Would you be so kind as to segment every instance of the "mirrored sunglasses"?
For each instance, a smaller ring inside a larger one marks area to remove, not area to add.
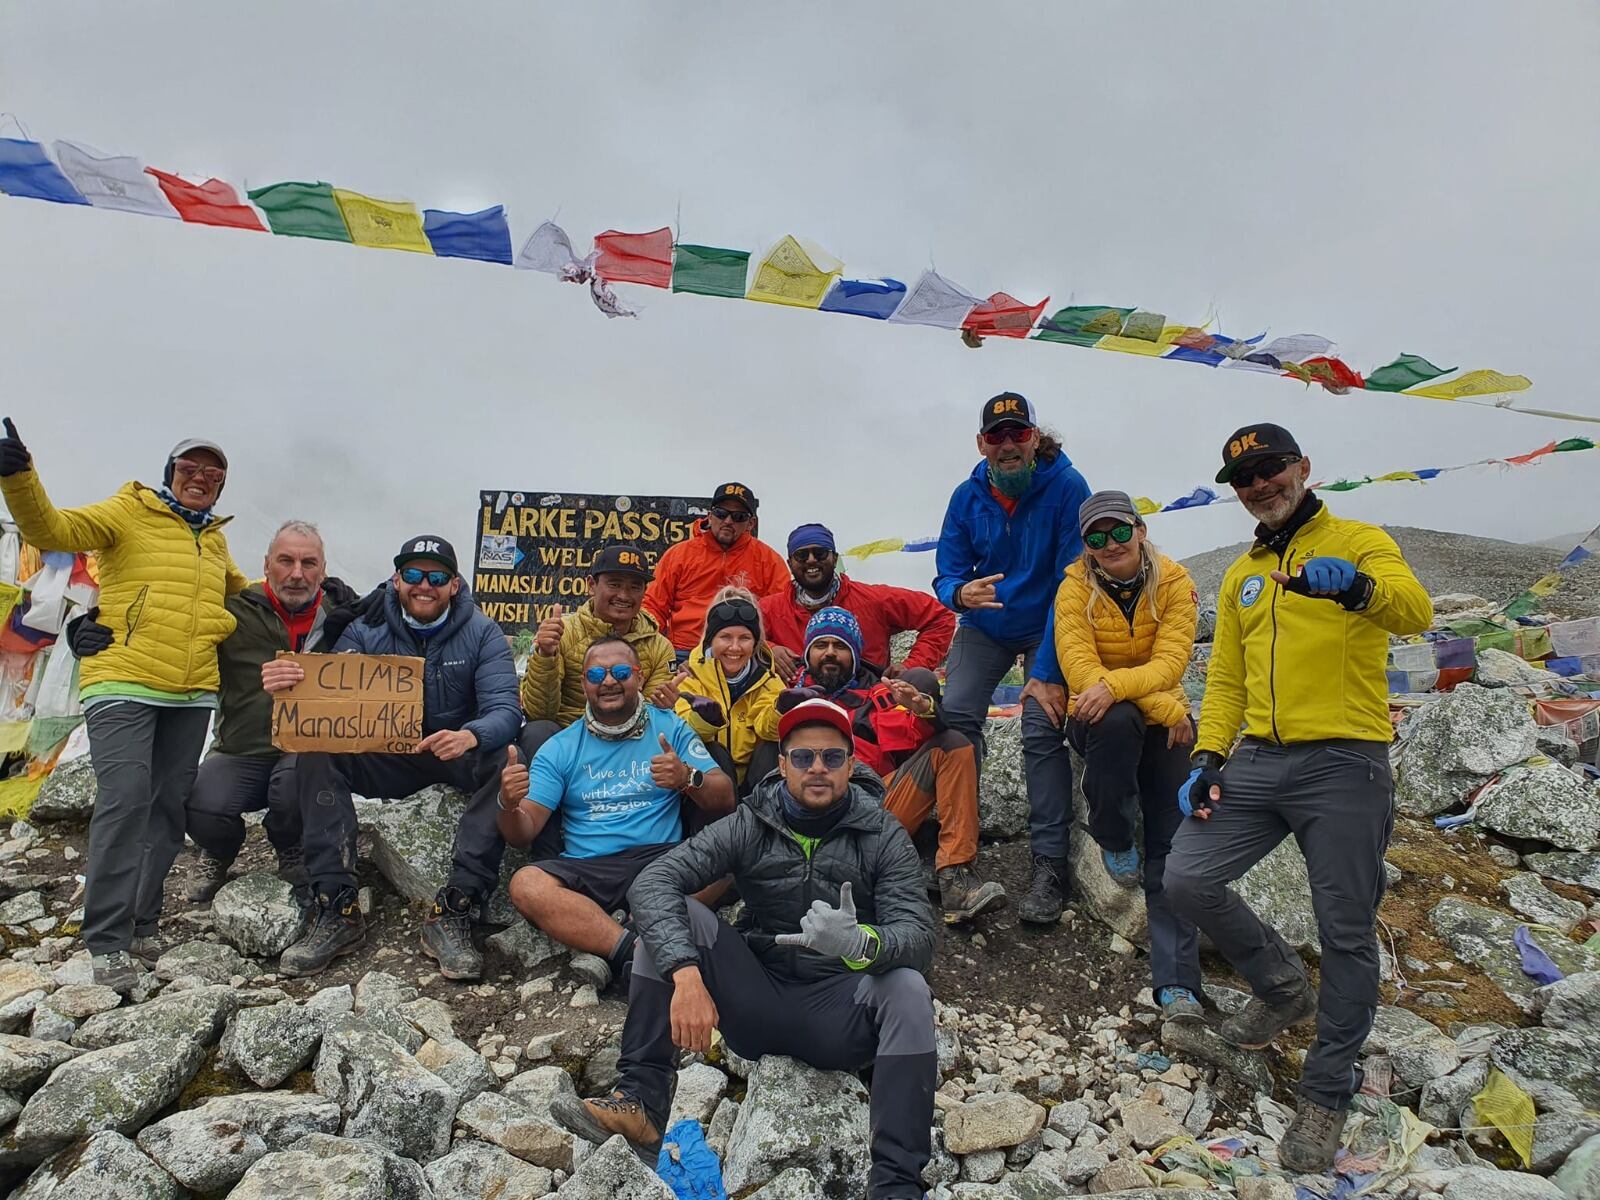
[[[1131,540],[1135,527],[1127,523],[1119,523],[1108,530],[1092,531],[1084,535],[1084,543],[1091,549],[1097,550],[1102,549],[1107,545],[1108,538],[1120,544],[1125,544]]]
[[[413,586],[421,584],[425,578],[430,587],[441,588],[447,585],[453,577],[452,573],[446,570],[425,570],[414,567],[406,567],[400,570],[400,579],[408,585]]]
[[[598,686],[604,682],[608,673],[618,682],[624,682],[633,675],[634,669],[631,664],[619,663],[608,668],[603,666],[592,666],[585,669],[585,677],[590,684]]]

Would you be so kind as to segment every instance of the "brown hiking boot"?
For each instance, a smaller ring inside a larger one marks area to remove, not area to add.
[[[230,864],[201,849],[197,854],[195,865],[185,892],[185,898],[192,902],[200,903],[209,902],[227,881]]]
[[[1240,1012],[1224,1021],[1218,1029],[1223,1039],[1239,1048],[1253,1050],[1265,1048],[1282,1032],[1294,1025],[1315,1017],[1317,1010],[1317,996],[1304,981],[1299,992],[1292,1000],[1280,1005],[1273,1005],[1254,996]]]
[[[1332,1166],[1348,1115],[1348,1109],[1328,1109],[1301,1096],[1298,1100],[1296,1115],[1279,1145],[1278,1156],[1280,1165],[1289,1171],[1299,1174],[1321,1174]]]
[[[978,881],[974,875],[970,864],[958,864],[938,871],[940,902],[945,924],[956,924],[970,920],[982,912],[1006,904],[1006,894],[1002,885],[994,881]]]
[[[615,1090],[607,1097],[581,1099],[573,1095],[561,1095],[550,1101],[550,1113],[562,1127],[596,1145],[602,1144],[612,1136],[620,1134],[640,1158],[653,1169],[663,1138],[640,1103],[620,1090]]]

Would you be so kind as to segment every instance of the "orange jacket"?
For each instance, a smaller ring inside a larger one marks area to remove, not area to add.
[[[750,533],[743,533],[730,549],[725,549],[702,525],[695,535],[666,549],[656,564],[655,577],[643,598],[643,608],[650,613],[677,650],[692,650],[701,640],[707,608],[718,591],[729,584],[746,588],[759,598],[788,587],[791,579],[784,558]]]

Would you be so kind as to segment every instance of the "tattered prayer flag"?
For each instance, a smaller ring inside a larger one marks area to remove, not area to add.
[[[1312,334],[1298,334],[1277,338],[1240,358],[1226,364],[1226,368],[1279,373],[1286,363],[1299,363],[1316,356],[1333,354],[1336,346],[1328,338]]]
[[[1536,1118],[1535,1106],[1531,1096],[1496,1067],[1491,1067],[1483,1089],[1472,1099],[1477,1120],[1486,1122],[1499,1130],[1526,1165],[1531,1165]]]
[[[138,160],[129,156],[106,155],[64,140],[56,140],[53,149],[62,171],[92,206],[166,218],[176,218],[177,214]]]
[[[1317,491],[1343,492],[1357,489],[1373,481],[1369,476],[1354,480],[1342,479],[1329,483],[1324,483],[1318,486]]]
[[[1220,334],[1213,336],[1191,327],[1185,329],[1174,337],[1174,347],[1161,356],[1169,360],[1191,362],[1214,367],[1248,352],[1250,347],[1260,342],[1265,334],[1246,340],[1239,340]]]
[[[984,337],[990,336],[1020,338],[1025,338],[1042,313],[1050,297],[1046,297],[1035,305],[1028,305],[1003,292],[997,292],[979,304],[967,315],[961,327]]]
[[[1175,340],[1188,327],[1178,326],[1168,326],[1160,330],[1155,338],[1131,337],[1120,335],[1103,337],[1094,345],[1096,349],[1149,357],[1162,357],[1175,349]]]
[[[326,183],[283,182],[248,191],[249,199],[266,214],[271,231],[275,235],[313,238],[349,243],[352,239],[330,185]]]
[[[1581,437],[1565,439],[1555,444],[1553,448],[1554,452],[1564,452],[1596,449],[1596,444],[1593,440]]]
[[[1531,387],[1531,379],[1518,375],[1508,376],[1492,370],[1476,370],[1449,381],[1420,388],[1406,388],[1403,394],[1446,400],[1505,393],[1525,390]]]
[[[1165,315],[1140,310],[1129,314],[1124,321],[1120,334],[1122,337],[1153,342],[1159,339],[1165,326]]]
[[[1142,496],[1133,498],[1133,502],[1136,513],[1142,516],[1154,514],[1161,510],[1161,505],[1147,497]]]
[[[557,276],[576,267],[578,261],[569,238],[563,229],[550,221],[545,221],[535,229],[516,256],[514,266],[518,269],[532,270]]]
[[[844,265],[817,247],[805,245],[792,235],[785,235],[758,264],[746,296],[748,300],[810,308],[818,308]]]
[[[926,270],[911,287],[900,305],[888,319],[892,323],[913,323],[954,330],[960,328],[966,317],[978,303],[977,298],[967,293],[963,289],[931,270]]]
[[[90,202],[75,188],[67,177],[48,156],[40,143],[26,140],[0,138],[0,192],[17,197],[38,199],[67,204],[86,205]]]
[[[662,288],[671,288],[673,272],[673,235],[670,229],[664,227],[647,233],[633,234],[610,230],[595,236],[594,241],[598,254],[595,263],[595,274],[608,283],[632,283]]]
[[[1535,450],[1522,454],[1505,458],[1500,461],[1515,465],[1525,465],[1539,458],[1556,451],[1557,447],[1556,442],[1551,442]]]
[[[421,215],[411,201],[386,201],[348,190],[335,188],[332,194],[354,243],[365,247],[407,251],[431,255],[435,252],[424,233]]]
[[[673,247],[673,266],[671,276],[672,292],[684,292],[732,298],[744,297],[750,254],[745,251],[695,245],[681,244]]]
[[[882,320],[887,319],[899,305],[907,290],[903,282],[889,278],[856,280],[838,279],[821,302],[820,311],[840,313]]]
[[[202,183],[193,183],[178,176],[148,166],[145,171],[156,180],[163,193],[184,222],[265,232],[265,228],[255,210],[242,203],[232,186],[213,177]]]
[[[853,547],[844,551],[845,556],[864,559],[882,553],[889,553],[901,550],[904,545],[904,539],[898,538],[886,538],[876,540]]]
[[[1308,384],[1315,383],[1336,394],[1347,394],[1352,388],[1359,389],[1366,386],[1360,374],[1336,357],[1317,356],[1307,359],[1302,363],[1284,362],[1284,373]]]
[[[1424,358],[1415,355],[1403,353],[1393,361],[1375,369],[1366,376],[1365,385],[1369,391],[1397,392],[1422,384],[1447,373],[1456,368],[1439,368]]]
[[[1134,309],[1100,306],[1069,306],[1058,310],[1042,322],[1034,339],[1088,347],[1096,345],[1104,336],[1120,336],[1124,320]]]
[[[1214,502],[1218,495],[1212,488],[1201,486],[1196,488],[1189,494],[1174,500],[1163,507],[1160,511],[1178,511],[1184,509],[1208,505]]]
[[[423,212],[423,230],[436,256],[464,258],[507,265],[512,263],[510,233],[504,206],[497,206],[472,213],[465,213],[428,209]]]

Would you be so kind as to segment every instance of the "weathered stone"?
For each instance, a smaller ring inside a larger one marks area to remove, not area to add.
[[[1008,838],[1016,836],[1028,828],[1028,805],[1023,760],[1020,716],[987,720],[984,731],[986,751],[979,783],[979,809],[980,831],[985,837]]]
[[[223,1063],[234,1066],[260,1088],[274,1088],[308,1065],[316,1054],[326,1022],[322,1014],[292,1003],[240,1010],[230,1019],[222,1039],[220,1051]]]
[[[790,1168],[783,1171],[768,1183],[751,1193],[745,1200],[825,1200],[825,1194],[813,1175],[803,1168]]]
[[[59,764],[47,775],[29,811],[30,820],[37,822],[64,821],[87,821],[92,813],[97,792],[97,784],[90,757],[85,755],[67,762]]]
[[[1592,892],[1600,892],[1600,853],[1545,852],[1525,855],[1522,863],[1542,876],[1586,888]]]
[[[1573,1112],[1546,1112],[1538,1115],[1534,1130],[1534,1141],[1530,1168],[1534,1173],[1549,1175],[1569,1159],[1573,1152],[1592,1139],[1600,1139],[1600,1114]],[[1592,1200],[1600,1200],[1600,1188],[1590,1193]]]
[[[38,1167],[24,1185],[11,1194],[11,1200],[179,1200],[185,1195],[176,1181],[148,1158],[130,1141],[119,1133],[107,1130],[94,1134],[83,1145],[71,1148]]]
[[[620,1042],[619,1038],[592,1052],[585,1063],[582,1075],[583,1091],[585,1095],[608,1093],[614,1088],[619,1079]]]
[[[1440,1200],[1572,1200],[1550,1181],[1539,1176],[1485,1167],[1471,1167],[1450,1173],[1448,1182],[1440,1195]]]
[[[1403,1008],[1380,1003],[1375,1009],[1373,1025],[1362,1047],[1362,1054],[1388,1052],[1391,1048],[1419,1035],[1437,1031],[1437,1027],[1422,1017]]]
[[[992,1149],[1008,1148],[1031,1138],[1043,1128],[1046,1112],[1041,1106],[1014,1092],[1001,1092],[976,1096],[946,1113],[944,1128],[947,1148],[954,1154],[962,1156]]]
[[[336,987],[320,989],[305,1000],[304,1006],[307,1010],[321,1013],[330,1018],[353,1012],[354,1008],[353,990],[350,985],[344,984]]]
[[[1118,1159],[1111,1162],[1089,1181],[1089,1194],[1096,1195],[1121,1192],[1127,1189],[1141,1189],[1149,1186],[1150,1180],[1138,1163],[1129,1159]]]
[[[228,1196],[228,1200],[330,1200],[433,1200],[421,1167],[371,1140],[310,1133],[288,1150],[271,1153],[256,1162]]]
[[[1417,1110],[1421,1118],[1438,1128],[1452,1128],[1457,1126],[1460,1114],[1486,1082],[1489,1068],[1488,1059],[1479,1057],[1469,1060],[1450,1073],[1423,1083]]]
[[[1533,1097],[1541,1110],[1582,1108],[1600,1111],[1600,1072],[1595,1071],[1595,1063],[1600,1060],[1600,1028],[1581,1032],[1561,1029],[1524,1028],[1508,1030],[1496,1037],[1490,1054],[1494,1064]]]
[[[69,1042],[77,1027],[77,1022],[52,1009],[46,997],[34,1009],[29,1019],[26,1036],[36,1040]]]
[[[1255,1092],[1271,1093],[1275,1084],[1262,1052],[1239,1049],[1224,1040],[1210,1024],[1188,1021],[1167,1021],[1160,1028],[1160,1038],[1163,1046],[1184,1060],[1208,1063],[1244,1082]]]
[[[435,1200],[540,1200],[553,1190],[551,1172],[518,1159],[496,1146],[480,1141],[466,1140],[458,1143],[450,1153],[426,1166],[426,1174]]]
[[[120,1043],[155,1037],[187,1038],[202,1046],[212,1044],[221,1036],[227,1019],[238,1002],[233,988],[211,985],[178,992],[164,993],[142,1004],[110,1010],[90,1017],[73,1033],[72,1045],[86,1049],[97,1049]]]
[[[218,1192],[237,1182],[251,1165],[272,1151],[285,1149],[309,1133],[336,1134],[342,1117],[337,1106],[311,1093],[266,1092],[213,1097],[194,1108],[181,1111],[143,1129],[136,1138],[139,1148],[187,1188],[202,1193]]]
[[[1570,1153],[1565,1162],[1550,1180],[1568,1200],[1600,1200],[1600,1134],[1591,1137]]]
[[[1600,847],[1600,791],[1561,765],[1547,762],[1506,768],[1497,780],[1486,787],[1477,800],[1476,819],[1479,824],[1510,837],[1539,840],[1569,851],[1589,851]]]
[[[1561,896],[1550,890],[1536,873],[1521,872],[1501,882],[1501,890],[1507,894],[1510,908],[1535,923],[1551,926],[1566,934],[1586,915],[1586,906]]]
[[[1136,1147],[1142,1150],[1152,1149],[1174,1138],[1184,1138],[1188,1136],[1187,1131],[1173,1115],[1162,1105],[1149,1101],[1137,1100],[1122,1104],[1121,1117],[1124,1128]]]
[[[242,958],[234,948],[222,943],[192,941],[175,947],[162,955],[155,965],[155,974],[160,980],[169,981],[186,975],[214,984],[227,984],[235,976],[250,977],[259,973],[255,965]]]
[[[44,1041],[12,1035],[0,1035],[0,1089],[13,1090],[25,1090],[44,1078],[59,1065],[79,1055],[81,1051],[69,1045],[54,1041]]]
[[[1285,838],[1277,847],[1231,886],[1265,923],[1277,931],[1290,946],[1320,955],[1321,947],[1305,859],[1293,838]]]
[[[409,1054],[415,1055],[426,1040],[425,1035],[401,1015],[399,1007],[384,1006],[370,1006],[356,1014],[355,1019],[369,1028],[395,1041]]]
[[[53,975],[31,964],[6,959],[0,961],[0,1008],[8,1008],[18,1001],[37,992],[48,994],[56,989],[57,983]],[[31,1012],[31,1004],[26,1012],[20,1015],[25,1016]]]
[[[827,1196],[835,1200],[857,1196],[865,1192],[868,1167],[869,1118],[866,1091],[857,1078],[843,1072],[822,1072],[789,1057],[763,1056],[750,1073],[748,1090],[729,1140],[723,1180],[731,1196],[768,1182],[786,1167],[799,1166],[811,1171]]]
[[[241,953],[266,957],[275,956],[299,939],[306,926],[306,913],[297,899],[292,885],[274,875],[263,873],[250,873],[226,883],[212,899],[211,916],[215,931]]]
[[[667,1123],[669,1128],[679,1120],[690,1119],[697,1121],[703,1126],[708,1123],[722,1097],[726,1094],[729,1084],[727,1076],[717,1068],[703,1063],[697,1063],[679,1070],[677,1074],[677,1085]]]
[[[1280,1176],[1240,1176],[1235,1181],[1238,1200],[1297,1200],[1294,1186],[1288,1179]]]
[[[37,891],[28,891],[0,903],[0,925],[23,925],[46,916],[43,898]]]
[[[122,997],[110,987],[92,984],[76,984],[60,987],[47,998],[45,1005],[59,1014],[76,1022],[116,1008],[122,1003]]]
[[[427,1038],[441,1041],[456,1040],[453,1023],[454,1015],[450,1007],[442,1001],[427,996],[399,1004],[394,1011]]]
[[[418,1050],[415,1056],[420,1064],[443,1080],[455,1094],[459,1105],[496,1086],[498,1081],[481,1054],[470,1046],[457,1040],[443,1041],[428,1039]]]
[[[651,1169],[643,1163],[621,1135],[610,1139],[589,1156],[573,1175],[557,1189],[555,1196],[560,1200],[675,1200],[674,1192]]]
[[[368,971],[357,983],[353,999],[354,1013],[363,1014],[372,1008],[396,1008],[416,999],[419,994],[415,986],[391,974],[381,971]]]
[[[1525,702],[1512,693],[1464,683],[1421,708],[1410,721],[1397,777],[1396,800],[1400,810],[1410,816],[1429,817],[1457,805],[1476,784],[1508,766],[1524,761],[1536,752],[1537,728]]]
[[[1006,1153],[1002,1150],[994,1149],[975,1152],[962,1157],[960,1161],[960,1179],[967,1182],[990,1183],[997,1182],[1004,1173],[1006,1165]]]
[[[28,1100],[13,1129],[17,1146],[24,1151],[48,1151],[100,1130],[111,1129],[127,1135],[138,1131],[152,1115],[173,1101],[199,1068],[205,1053],[198,1042],[185,1038],[148,1038],[91,1051],[60,1065]]]
[[[485,939],[485,948],[489,955],[509,963],[525,974],[548,962],[555,960],[568,953],[567,949],[554,941],[519,916],[516,920],[505,929]]]
[[[484,1092],[463,1104],[456,1116],[456,1125],[470,1135],[499,1146],[519,1159],[551,1170],[572,1171],[588,1150],[585,1142],[554,1123],[547,1110],[537,1111],[516,1099],[492,1092]]]
[[[1090,1120],[1090,1114],[1087,1105],[1078,1100],[1071,1100],[1056,1105],[1049,1110],[1047,1126],[1069,1140],[1077,1138],[1087,1126]]]
[[[1446,943],[1461,960],[1477,967],[1504,991],[1509,998],[1525,1011],[1532,1011],[1534,994],[1538,985],[1521,971],[1520,958],[1513,940],[1517,927],[1525,923],[1515,918],[1456,897],[1446,897],[1437,904],[1430,914],[1430,921]],[[1565,975],[1600,969],[1600,956],[1563,938],[1546,936],[1539,943]]]
[[[551,1102],[559,1096],[576,1096],[576,1089],[568,1072],[558,1066],[541,1066],[521,1073],[508,1080],[501,1090],[503,1095],[524,1105],[538,1115],[548,1118]]]
[[[1520,685],[1546,686],[1552,679],[1550,672],[1533,665],[1515,654],[1491,647],[1477,649],[1475,656],[1474,682],[1485,687],[1504,687]]]
[[[1462,1056],[1456,1041],[1436,1028],[1415,1035],[1391,1047],[1388,1052],[1395,1076],[1409,1087],[1420,1087],[1453,1071],[1460,1065]]]
[[[707,1144],[720,1159],[725,1159],[730,1139],[737,1122],[740,1106],[738,1102],[725,1098],[719,1103],[707,1128],[706,1135]]]
[[[1545,1026],[1583,1031],[1600,1030],[1600,972],[1590,971],[1573,974],[1553,984],[1540,988],[1535,995],[1535,1008]]]
[[[447,1151],[457,1104],[455,1091],[421,1065],[390,1038],[376,1032],[353,1016],[338,1017],[323,1035],[313,1074],[317,1091],[337,1103],[348,1117],[344,1130],[346,1137],[368,1138],[406,1157],[427,1163]]]

